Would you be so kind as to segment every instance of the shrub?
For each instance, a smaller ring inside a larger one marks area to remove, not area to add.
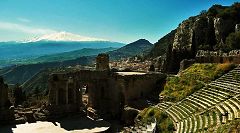
[[[236,32],[229,34],[227,38],[226,37],[226,42],[227,46],[231,48],[232,49],[240,49],[240,32]]]
[[[151,119],[156,118],[157,122],[157,128],[158,132],[171,133],[173,132],[174,128],[173,122],[172,121],[165,112],[163,112],[157,108],[155,107],[148,107],[150,108],[146,108],[142,111],[141,111],[137,117],[138,118],[142,118],[138,120],[142,121],[140,122],[146,123]]]

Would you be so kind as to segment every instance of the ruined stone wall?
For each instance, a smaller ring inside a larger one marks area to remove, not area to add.
[[[50,76],[49,83],[49,103],[51,106],[51,111],[55,113],[74,112],[78,111],[82,102],[80,92],[81,91],[80,87],[79,82],[76,82],[76,79],[70,76],[67,76],[67,74],[53,74]]]
[[[101,116],[105,116],[113,118],[119,118],[120,114],[124,107],[129,101],[144,97],[148,94],[155,89],[157,89],[156,84],[161,80],[166,79],[163,75],[159,73],[152,73],[141,75],[120,75],[116,73],[112,73],[108,71],[101,71],[80,70],[80,71],[65,73],[51,74],[49,81],[49,102],[55,110],[62,112],[69,112],[76,111],[72,107],[76,107],[80,108],[82,104],[82,87],[86,85],[88,89],[88,106],[98,111]],[[70,96],[66,96],[70,93],[69,89],[74,90],[74,94],[78,95],[77,98],[74,98],[74,103],[69,103],[70,99],[76,95]]]
[[[147,96],[148,94],[156,89],[158,89],[160,88],[157,88],[157,84],[165,79],[165,75],[164,74],[156,73],[150,73],[152,74],[138,75],[134,75],[118,76],[117,82],[121,88],[122,91],[125,97],[125,99],[126,105],[129,101],[134,100]]]
[[[240,50],[233,50],[228,53],[224,53],[221,51],[205,51],[202,50],[198,51],[198,52],[196,56],[196,62],[199,63],[229,63],[240,64]]]

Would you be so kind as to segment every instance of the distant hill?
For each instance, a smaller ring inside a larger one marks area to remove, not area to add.
[[[149,40],[144,39],[140,39],[136,41],[126,45],[127,46],[124,46],[116,50],[108,52],[108,53],[110,56],[110,58],[114,60],[117,59],[129,57],[137,55],[142,54],[146,51],[151,49],[153,45],[153,44],[148,41]]]
[[[29,86],[26,88],[32,88],[34,82],[37,84],[38,81],[41,84],[41,82],[43,82],[41,78],[47,72],[44,70],[51,68],[65,67],[69,66],[82,65],[91,65],[94,63],[96,55],[100,53],[104,53],[107,52],[110,56],[111,59],[117,59],[129,57],[134,56],[139,54],[143,54],[144,51],[151,49],[153,45],[148,41],[144,39],[139,39],[141,40],[136,41],[118,49],[114,48],[94,49],[84,49],[56,54],[39,57],[34,60],[35,64],[17,65],[9,67],[3,68],[5,69],[0,70],[0,76],[3,76],[6,81],[10,84],[14,84],[18,83],[21,84],[25,83],[24,87],[25,86]],[[89,55],[87,56],[79,57],[82,55]],[[80,58],[74,59],[71,58],[75,58],[78,57]],[[52,62],[47,62],[49,61],[54,61]],[[35,63],[37,62],[42,62],[40,63]],[[40,84],[36,86],[41,86]],[[66,60],[68,59],[72,59],[70,60]],[[24,82],[28,81],[28,83]]]
[[[47,85],[49,76],[52,71],[52,69],[44,69],[46,70],[42,70],[34,75],[34,76],[22,84],[23,91],[24,91],[28,94],[29,94],[33,93],[34,89],[39,89],[39,92],[44,93],[47,91]]]
[[[49,68],[54,68],[71,66],[80,65],[91,65],[94,63],[96,55],[100,53],[104,53],[108,52],[108,55],[109,53],[111,59],[117,59],[134,56],[134,55],[141,54],[145,51],[149,49],[153,46],[150,42],[144,39],[141,39],[137,41],[129,44],[118,49],[114,48],[106,48],[98,49],[86,48],[69,52],[66,52],[62,53],[43,56],[36,58],[33,60],[28,60],[29,63],[35,63],[33,64],[16,65],[9,67],[3,68],[0,72],[0,76],[3,76],[7,83],[11,84],[15,84],[17,83],[22,84],[28,80],[41,71],[42,71]]]
[[[146,55],[147,57],[152,58],[156,58],[156,57],[164,55],[166,53],[168,46],[172,44],[173,42],[176,31],[177,30],[172,30],[172,31],[160,39],[159,38],[158,42],[155,43],[153,47],[150,51],[148,55]]]
[[[28,42],[24,43],[18,42],[0,42],[0,67],[9,66],[7,65],[16,64],[23,64],[32,63],[28,60],[32,60],[41,56],[55,54],[77,50],[85,48],[99,49],[112,47],[113,48],[119,48],[125,45],[126,44],[121,43],[105,41],[91,41],[79,42],[73,41],[75,42],[67,41],[39,41],[35,42]]]
[[[43,70],[50,68],[54,68],[71,66],[80,65],[89,65],[93,64],[93,61],[95,61],[95,56],[91,56],[85,57],[86,56],[75,59],[58,62],[49,62],[33,64],[22,65],[18,65],[4,68],[0,70],[0,76],[2,76],[8,84],[14,84],[18,83],[21,84],[33,77],[34,75]]]
[[[56,61],[62,61],[75,59],[79,57],[85,56],[89,56],[98,55],[100,53],[104,53],[115,50],[118,48],[114,48],[110,47],[111,48],[103,48],[97,49],[89,48],[85,48],[78,50],[67,52],[55,54],[47,55],[39,57],[29,61],[29,62],[34,63],[53,62]]]

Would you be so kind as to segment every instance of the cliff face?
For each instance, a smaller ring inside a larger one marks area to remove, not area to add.
[[[171,72],[175,73],[179,70],[180,62],[184,59],[194,59],[198,50],[219,50],[223,49],[226,45],[226,39],[230,33],[235,32],[235,28],[240,22],[240,8],[240,3],[236,3],[230,7],[225,7],[218,5],[216,5],[209,9],[209,11],[205,12],[200,15],[194,17],[190,17],[190,18],[182,22],[177,29],[172,44],[168,46],[168,49],[166,57],[164,66],[162,66],[162,70],[166,72]],[[218,12],[212,15],[213,10]]]

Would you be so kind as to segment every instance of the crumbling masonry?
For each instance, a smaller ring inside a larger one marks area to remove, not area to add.
[[[81,70],[74,72],[59,73],[55,73],[50,76],[49,83],[49,102],[54,111],[62,113],[65,112],[72,112],[79,111],[82,106],[82,88],[87,85],[88,99],[88,107],[92,108],[98,112],[102,116],[114,118],[118,118],[120,114],[125,105],[129,103],[130,101],[138,99],[147,95],[152,91],[157,88],[157,84],[161,81],[165,79],[165,75],[158,73],[150,73],[128,72],[109,72],[109,58],[107,54],[99,54],[96,60],[96,70]]]

